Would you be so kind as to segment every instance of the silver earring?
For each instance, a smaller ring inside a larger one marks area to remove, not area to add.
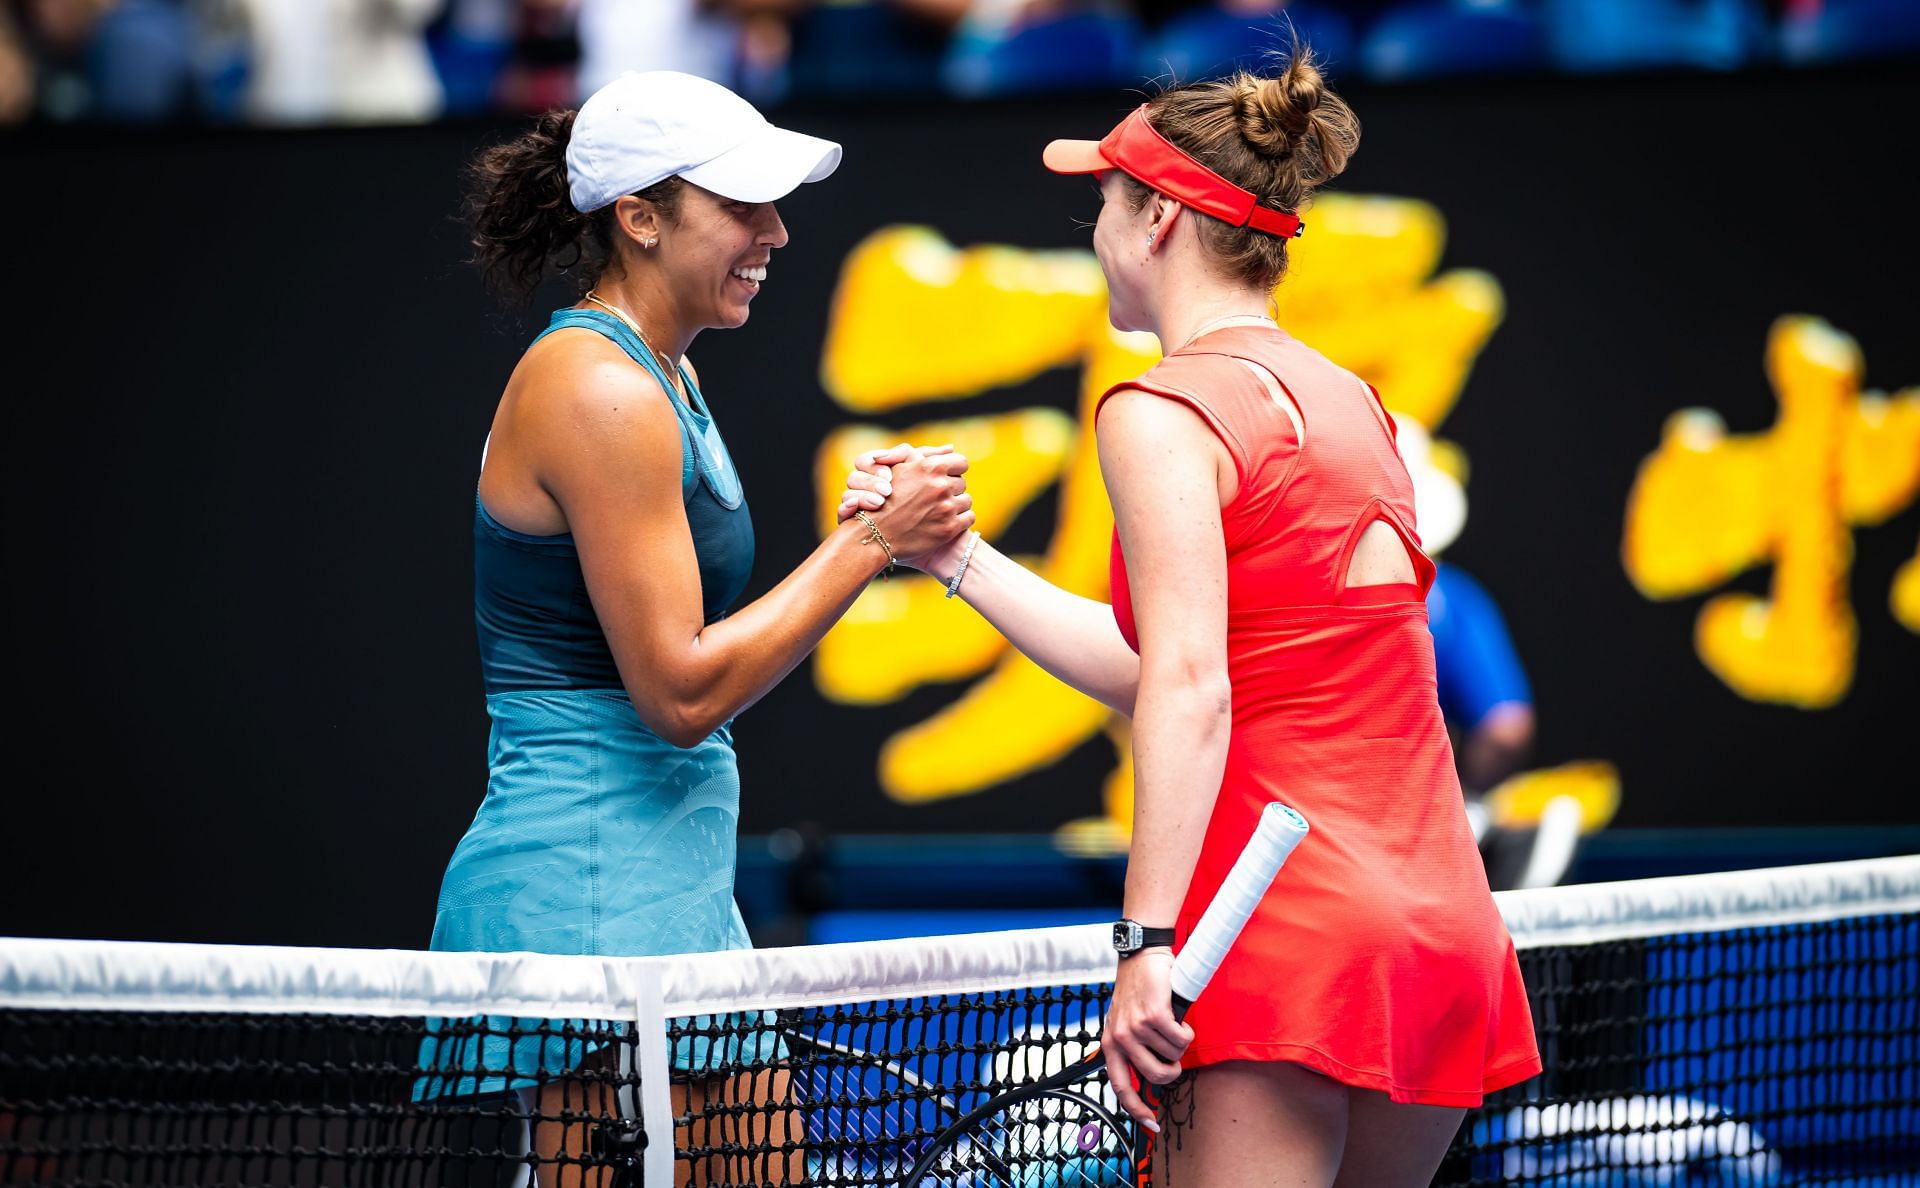
[[[654,247],[658,242],[657,237],[653,238],[649,238],[643,242],[643,247],[650,249]]]
[[[1146,238],[1147,247],[1151,248],[1154,243],[1157,232],[1150,232]]]

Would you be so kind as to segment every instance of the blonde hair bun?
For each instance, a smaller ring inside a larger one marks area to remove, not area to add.
[[[1148,101],[1147,118],[1169,141],[1230,182],[1250,192],[1266,208],[1298,214],[1308,206],[1316,189],[1340,173],[1358,148],[1360,124],[1350,107],[1329,87],[1310,51],[1297,42],[1274,78],[1241,71],[1228,78],[1204,81],[1170,89]],[[1288,240],[1264,232],[1202,217],[1201,238],[1223,274],[1268,289],[1286,272]],[[1148,189],[1136,183],[1131,201],[1137,211]]]
[[[1317,185],[1340,173],[1357,147],[1359,128],[1351,111],[1329,88],[1311,53],[1303,47],[1295,47],[1279,77],[1263,77],[1242,71],[1229,80],[1238,129],[1250,148],[1263,156],[1283,160],[1299,155],[1303,181]]]

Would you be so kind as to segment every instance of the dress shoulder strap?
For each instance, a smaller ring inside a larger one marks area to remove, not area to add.
[[[1226,356],[1207,353],[1168,355],[1141,376],[1118,383],[1101,396],[1100,405],[1117,392],[1130,389],[1142,391],[1184,404],[1202,418],[1226,447],[1235,464],[1243,488],[1257,465],[1256,451],[1258,444],[1251,431],[1256,427],[1248,412],[1266,400],[1265,390],[1247,369]]]
[[[707,429],[700,416],[685,403],[653,353],[623,321],[609,314],[599,311],[567,308],[555,311],[547,327],[532,341],[537,343],[558,330],[572,328],[592,330],[610,339],[653,377],[667,395],[675,411],[682,437],[682,479],[683,497],[691,497],[699,480],[699,445]],[[682,368],[681,376],[690,393],[696,390]]]

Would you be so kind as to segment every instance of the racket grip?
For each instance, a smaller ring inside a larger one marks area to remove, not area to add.
[[[1176,1017],[1185,1015],[1182,999],[1188,1005],[1204,991],[1288,856],[1308,833],[1307,821],[1291,808],[1276,802],[1264,808],[1254,833],[1176,957],[1171,975]]]

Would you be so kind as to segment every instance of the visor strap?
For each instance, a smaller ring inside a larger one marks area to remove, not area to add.
[[[1230,182],[1166,139],[1147,119],[1147,107],[1143,103],[1100,142],[1100,155],[1130,176],[1196,210],[1239,227],[1248,227],[1284,238],[1299,237],[1305,228],[1298,215],[1261,206],[1253,193]]]

